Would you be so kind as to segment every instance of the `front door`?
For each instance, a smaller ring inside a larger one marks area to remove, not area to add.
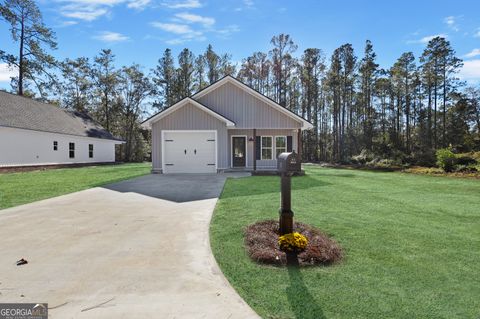
[[[243,136],[241,137],[232,136],[232,161],[233,167],[245,167],[246,165],[246,137]]]

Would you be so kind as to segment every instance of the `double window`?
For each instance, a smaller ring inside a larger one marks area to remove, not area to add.
[[[93,144],[89,144],[89,158],[93,158],[93,154],[94,146]]]
[[[264,160],[270,160],[272,159],[273,149],[273,145],[272,141],[273,137],[271,136],[262,136],[261,139],[261,159]]]
[[[75,156],[75,143],[70,142],[69,145],[69,158],[74,158]]]
[[[261,153],[261,160],[270,160],[274,159],[273,156],[275,153],[275,160],[279,154],[287,151],[287,136],[275,136],[275,140],[273,136],[261,136],[261,143],[260,147]]]
[[[56,151],[58,150],[58,141],[53,141],[53,150]]]

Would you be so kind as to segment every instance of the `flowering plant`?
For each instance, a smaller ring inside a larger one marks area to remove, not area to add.
[[[278,242],[281,250],[285,251],[296,252],[305,250],[306,246],[307,246],[308,242],[307,238],[303,235],[297,232],[293,232],[295,233],[291,233],[280,236]]]

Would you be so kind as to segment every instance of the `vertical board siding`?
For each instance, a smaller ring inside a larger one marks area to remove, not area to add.
[[[227,83],[199,98],[200,102],[216,112],[235,122],[237,128],[301,128],[302,124],[301,122],[290,117],[275,109],[263,101],[231,83]]]
[[[229,152],[227,146],[227,131],[226,124],[191,104],[186,104],[186,105],[165,117],[159,120],[152,125],[152,158],[153,170],[158,171],[162,169],[161,157],[161,136],[162,130],[217,130],[217,144],[218,152],[217,165],[218,169],[224,169],[230,167],[230,163],[228,159]]]

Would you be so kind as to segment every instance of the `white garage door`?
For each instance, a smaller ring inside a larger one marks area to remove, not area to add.
[[[190,132],[176,131],[163,131],[163,150],[164,154],[163,159],[163,173],[216,173],[216,136],[215,131],[194,131]]]

